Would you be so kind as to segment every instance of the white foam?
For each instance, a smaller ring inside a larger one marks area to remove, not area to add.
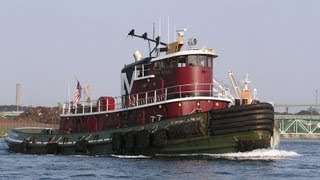
[[[276,149],[280,143],[280,135],[279,131],[275,126],[274,129],[274,133],[272,137],[271,136],[270,144],[272,149]]]
[[[136,155],[115,155],[113,154],[110,156],[123,159],[143,159],[152,158],[150,156]]]
[[[258,149],[248,152],[238,152],[234,153],[216,154],[209,154],[205,153],[197,154],[199,153],[193,154],[159,154],[156,156],[163,157],[187,157],[189,158],[204,157],[208,159],[218,159],[239,160],[275,160],[289,158],[300,156],[299,154],[293,151],[289,151],[272,149]]]
[[[209,156],[215,158],[221,158],[235,160],[275,160],[288,158],[300,156],[299,154],[293,151],[289,151],[272,149],[259,149],[248,152],[239,152],[235,153],[217,154],[206,154]]]

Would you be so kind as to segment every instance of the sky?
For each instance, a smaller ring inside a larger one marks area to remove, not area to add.
[[[124,65],[134,62],[133,53],[138,49],[146,56],[148,52],[148,43],[139,39],[128,38],[127,34],[131,29],[135,29],[137,34],[147,33],[151,36],[154,23],[156,27],[156,35],[160,34],[163,40],[173,40],[175,30],[186,28],[186,38],[197,38],[199,48],[204,46],[215,48],[219,57],[214,60],[214,78],[225,84],[231,84],[228,78],[228,70],[232,70],[239,82],[244,79],[244,75],[248,72],[252,81],[249,87],[258,89],[258,96],[260,100],[280,104],[316,104],[316,90],[320,89],[319,72],[320,64],[319,60],[320,44],[320,1],[316,0],[203,0],[194,1],[168,0],[157,1],[139,0],[133,1],[121,0],[113,1],[97,0],[93,1],[75,0],[56,0],[52,1],[34,0],[23,1],[19,0],[0,0],[0,104],[5,105],[15,104],[16,92],[16,84],[20,83],[22,88],[21,101],[24,106],[54,106],[59,102],[63,102],[69,100],[69,94],[73,95],[77,84],[75,76],[84,87],[90,82],[93,100],[101,96],[120,96],[120,72]]]

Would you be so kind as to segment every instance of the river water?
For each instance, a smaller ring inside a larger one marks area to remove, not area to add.
[[[277,148],[273,150],[257,150],[250,152],[213,155],[212,154],[192,155],[193,156],[181,155],[178,157],[159,157],[153,158],[142,156],[79,156],[43,155],[29,155],[12,153],[8,151],[3,139],[0,139],[0,179],[78,179],[163,179],[247,179],[320,179],[320,158],[319,154],[320,144],[320,140],[282,140]]]

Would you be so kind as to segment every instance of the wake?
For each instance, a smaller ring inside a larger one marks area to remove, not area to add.
[[[113,157],[123,159],[147,159],[152,158],[150,156],[138,155],[116,155],[112,154],[111,157]]]
[[[284,159],[296,157],[301,156],[301,155],[293,151],[280,150],[274,149],[258,149],[253,151],[245,152],[228,153],[220,154],[209,154],[205,153],[183,154],[157,154],[155,158],[159,158],[174,159],[178,158],[179,159],[205,159],[212,160],[216,159],[237,160],[249,160],[266,161],[270,161]],[[123,159],[151,159],[153,158],[149,156],[137,155],[129,156],[131,155],[111,155],[111,157]]]
[[[226,153],[224,154],[207,154],[208,157],[211,157],[215,159],[219,159],[238,160],[276,160],[289,158],[301,156],[301,155],[293,151],[280,150],[274,149],[259,149],[248,152]]]

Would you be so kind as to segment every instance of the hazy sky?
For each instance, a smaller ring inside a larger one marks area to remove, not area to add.
[[[133,28],[139,33],[148,32],[151,36],[153,22],[158,28],[161,17],[161,36],[167,40],[167,20],[169,16],[170,39],[172,40],[175,29],[187,28],[186,38],[196,37],[198,41],[198,47],[206,46],[216,48],[218,57],[214,63],[215,78],[229,85],[228,69],[232,69],[239,81],[243,80],[245,72],[249,72],[253,81],[251,87],[258,88],[258,95],[260,99],[277,103],[299,104],[306,103],[315,103],[316,89],[320,89],[319,63],[320,41],[320,1],[316,0],[240,0],[174,1],[170,0],[154,1],[146,0],[88,1],[74,0],[34,1],[0,0],[0,75],[1,79],[0,98],[0,104],[15,104],[15,87],[18,82],[22,87],[22,104],[36,106],[40,105],[51,106],[68,99],[68,83],[73,97],[76,85],[75,76],[79,79],[83,86],[90,82],[93,100],[103,95],[120,96],[120,72],[123,66],[134,61],[133,56],[134,51],[139,49],[146,55],[148,47],[147,42],[137,39],[127,38],[127,33]]]

